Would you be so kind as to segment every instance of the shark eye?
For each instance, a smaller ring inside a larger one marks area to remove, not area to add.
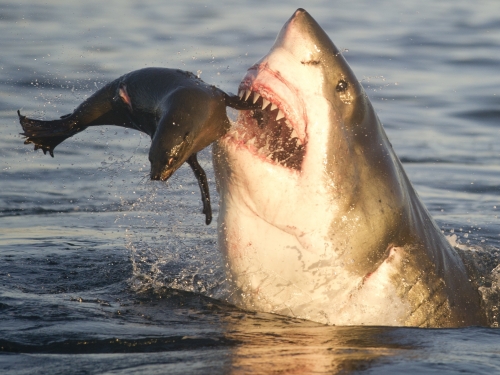
[[[344,80],[342,79],[341,81],[340,79],[336,87],[336,91],[339,92],[344,92],[346,91],[348,87],[348,83]]]

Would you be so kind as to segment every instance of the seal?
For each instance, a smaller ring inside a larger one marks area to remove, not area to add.
[[[218,223],[219,246],[225,257],[231,288],[230,301],[246,309],[277,313],[334,325],[374,325],[436,327],[454,327],[486,324],[485,315],[480,305],[480,296],[469,280],[464,264],[443,235],[418,197],[392,147],[368,97],[339,50],[313,18],[304,9],[298,9],[282,28],[270,52],[248,70],[239,87],[239,99],[258,109],[240,111],[237,122],[213,147],[213,157],[220,200]]]
[[[63,116],[59,120],[47,121],[31,119],[21,115],[18,110],[18,116],[26,138],[25,144],[33,143],[35,150],[40,149],[54,157],[54,148],[66,139],[84,130],[89,126],[106,125],[115,125],[138,130],[148,134],[152,140],[149,155],[151,166],[151,180],[167,180],[185,161],[189,164],[197,179],[201,192],[206,225],[210,223],[212,219],[209,190],[205,172],[197,161],[197,153],[223,135],[231,126],[226,114],[226,102],[238,108],[245,108],[246,104],[239,102],[239,98],[232,96],[213,86],[207,84],[190,72],[164,68],[146,68],[128,73],[109,83],[95,93],[75,109],[73,113]]]

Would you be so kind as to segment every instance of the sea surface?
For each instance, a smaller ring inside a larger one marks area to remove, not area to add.
[[[120,0],[62,1],[0,0],[0,374],[338,374],[456,374],[500,374],[499,294],[500,213],[500,8],[497,0],[343,1],[145,1]],[[477,282],[488,310],[491,327],[455,329],[421,329],[386,327],[334,327],[275,315],[242,311],[220,299],[224,276],[216,242],[217,198],[209,148],[199,158],[209,177],[215,218],[213,225],[205,226],[198,186],[190,170],[184,166],[166,183],[149,181],[148,136],[118,127],[98,127],[86,130],[55,148],[55,159],[23,143],[16,112],[49,120],[71,112],[78,104],[107,82],[135,69],[156,66],[186,69],[228,92],[235,92],[245,70],[269,50],[280,28],[299,6],[308,9],[343,53],[366,90],[414,186],[441,228],[458,249],[483,268]]]

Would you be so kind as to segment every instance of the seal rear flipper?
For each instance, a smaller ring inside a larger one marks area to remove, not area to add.
[[[206,225],[210,225],[212,218],[212,213],[210,201],[210,197],[208,184],[206,174],[202,168],[199,164],[197,160],[197,153],[193,153],[187,160],[187,162],[193,171],[197,179],[201,192],[202,199],[203,205],[203,213],[206,217]]]
[[[22,115],[18,112],[19,120],[24,132],[20,133],[26,137],[25,144],[33,143],[35,146],[35,150],[42,149],[45,154],[48,151],[53,158],[54,148],[68,138],[84,130],[89,126],[108,125],[115,125],[133,129],[143,130],[134,123],[128,114],[125,106],[114,98],[115,97],[120,78],[108,84],[99,90],[77,107],[73,113],[62,116],[57,120],[47,121],[32,119]]]
[[[21,115],[19,109],[18,112],[19,120],[24,132],[20,133],[26,137],[25,144],[33,143],[35,145],[34,150],[41,149],[46,155],[47,152],[53,157],[54,148],[68,138],[79,132],[84,130],[87,126],[79,126],[75,121],[71,119],[71,115],[67,115],[58,120],[47,121],[31,119],[25,116]]]

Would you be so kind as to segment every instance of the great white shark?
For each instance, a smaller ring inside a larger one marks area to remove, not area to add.
[[[104,86],[69,114],[53,121],[34,120],[18,113],[26,143],[51,154],[59,143],[89,127],[107,124],[136,129],[150,135],[152,140],[149,156],[152,180],[166,180],[186,161],[192,168],[199,183],[207,225],[212,219],[207,178],[196,158],[196,153],[213,142],[213,160],[220,200],[218,223],[218,242],[225,259],[231,302],[246,309],[276,313],[337,325],[382,325],[432,327],[452,327],[487,324],[479,294],[469,279],[464,263],[447,241],[418,197],[403,169],[366,94],[342,55],[316,21],[304,9],[298,9],[283,27],[269,53],[249,68],[238,89],[238,95],[228,94],[188,72],[163,68],[148,68],[128,73]],[[226,114],[226,106],[240,110],[236,123],[231,123]]]
[[[453,327],[486,324],[478,293],[469,279],[464,263],[448,242],[418,197],[391,145],[367,95],[339,50],[315,20],[304,9],[298,9],[283,27],[269,53],[249,68],[238,89],[240,100],[256,109],[239,112],[236,124],[213,145],[213,159],[220,202],[218,221],[218,242],[223,254],[232,291],[230,301],[246,309],[277,313],[334,325],[377,325],[435,327]]]

